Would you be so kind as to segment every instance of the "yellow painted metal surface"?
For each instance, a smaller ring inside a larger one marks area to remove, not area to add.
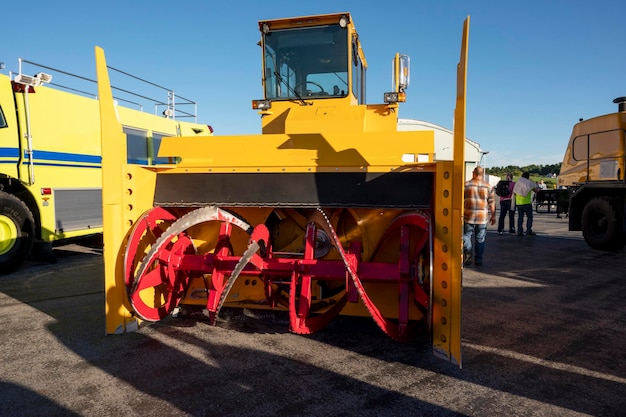
[[[435,203],[435,228],[433,286],[432,290],[433,304],[432,332],[434,353],[456,364],[461,364],[461,323],[462,261],[463,195],[465,166],[464,161],[464,149],[466,133],[466,92],[469,27],[470,20],[468,16],[464,24],[459,64],[457,68],[457,95],[455,111],[454,136],[454,159],[452,164],[445,162],[438,163]]]
[[[113,102],[104,52],[100,47],[95,48],[101,123],[101,133],[103,207],[105,286],[106,334],[121,333],[137,328],[137,319],[132,316],[130,306],[127,299],[123,276],[123,259],[126,236],[136,220],[143,212],[152,207],[151,202],[154,188],[155,168],[128,164],[126,157],[126,143],[121,124]]]
[[[96,47],[96,65],[101,123],[102,153],[103,177],[103,224],[105,232],[103,237],[104,245],[105,291],[106,333],[123,333],[130,318],[130,313],[124,304],[125,300],[123,292],[125,287],[117,281],[124,278],[121,273],[122,263],[123,238],[128,228],[123,221],[123,172],[122,168],[126,163],[126,147],[121,124],[115,111],[110,83],[103,50]]]
[[[190,170],[186,172],[201,172],[211,168],[215,172],[223,171],[228,172],[285,172],[336,170],[387,172],[408,163],[402,160],[403,155],[424,155],[425,161],[431,161],[434,153],[434,133],[430,131],[394,132],[327,132],[311,134],[224,136],[176,138],[164,138],[161,145],[159,156],[181,157],[181,161],[174,170]]]
[[[305,100],[311,104],[304,106],[295,106],[289,102],[274,102],[270,111],[264,113],[262,121],[263,134],[276,134],[287,133],[291,134],[317,132],[343,132],[347,133],[384,131],[391,132],[396,130],[397,117],[393,117],[396,106],[382,104],[356,106],[354,100],[350,95],[344,98],[329,98],[319,101]]]

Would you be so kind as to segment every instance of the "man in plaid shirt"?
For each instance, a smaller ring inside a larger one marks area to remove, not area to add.
[[[474,236],[475,238],[475,257],[474,261],[477,266],[482,265],[487,227],[487,223],[494,225],[496,220],[495,194],[494,190],[488,183],[484,181],[484,168],[478,165],[474,170],[472,180],[465,182],[464,197],[464,222],[463,249],[463,259],[464,265],[470,265],[472,261],[472,251]]]

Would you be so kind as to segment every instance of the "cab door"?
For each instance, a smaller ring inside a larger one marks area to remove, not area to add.
[[[4,174],[15,179],[18,175],[18,166],[20,153],[19,138],[19,129],[16,116],[14,95],[9,77],[4,75],[0,75],[0,173]]]

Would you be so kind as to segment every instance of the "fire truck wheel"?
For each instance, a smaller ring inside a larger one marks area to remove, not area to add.
[[[623,233],[622,220],[622,215],[623,209],[620,208],[617,202],[605,197],[597,197],[592,199],[585,205],[582,215],[582,229],[584,238],[588,245],[595,249],[612,251],[618,249],[623,245],[622,238]]]
[[[21,265],[27,258],[32,248],[35,236],[35,227],[33,215],[26,205],[20,200],[14,196],[5,192],[0,191],[0,274],[11,272]]]

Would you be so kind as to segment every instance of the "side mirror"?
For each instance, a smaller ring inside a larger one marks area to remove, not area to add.
[[[392,92],[384,93],[384,101],[389,104],[393,103],[404,102],[406,101],[405,89],[408,88],[410,79],[410,59],[408,55],[405,55],[396,53],[396,54],[392,62]]]
[[[404,92],[405,89],[408,88],[410,79],[410,59],[408,55],[400,54],[396,54],[393,60],[392,71],[392,87],[394,92]]]

